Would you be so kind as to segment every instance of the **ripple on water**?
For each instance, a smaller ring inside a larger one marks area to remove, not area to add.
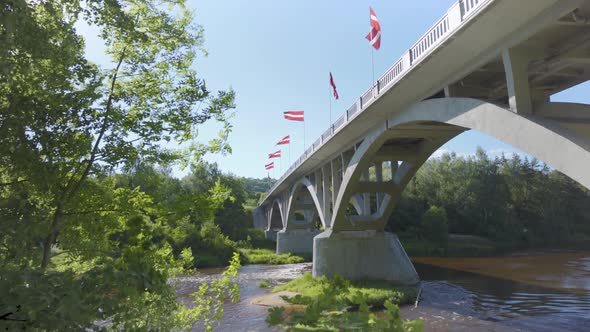
[[[213,330],[218,331],[238,332],[245,331],[274,331],[274,329],[269,328],[265,321],[268,311],[267,307],[249,304],[253,298],[266,294],[269,290],[258,287],[258,283],[263,280],[276,282],[277,283],[293,279],[305,273],[311,271],[311,263],[302,263],[298,264],[274,265],[247,265],[240,268],[238,276],[236,280],[240,286],[240,300],[238,304],[226,303],[223,318],[221,324]],[[200,284],[204,282],[209,282],[220,277],[224,269],[215,268],[211,269],[203,269],[200,274],[193,276],[187,276],[179,278],[176,285],[177,291],[181,299],[185,301],[190,301],[190,294],[197,290]],[[199,331],[203,329],[197,325],[192,331]]]

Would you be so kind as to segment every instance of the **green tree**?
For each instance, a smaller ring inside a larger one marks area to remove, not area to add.
[[[204,314],[186,308],[177,301],[170,279],[185,267],[191,267],[192,255],[186,250],[173,251],[170,239],[186,231],[185,217],[154,192],[149,193],[131,184],[123,187],[113,175],[115,171],[132,169],[141,162],[164,165],[198,163],[205,153],[223,153],[231,151],[227,143],[234,93],[230,90],[211,94],[193,69],[196,56],[204,53],[202,29],[193,23],[193,17],[184,0],[35,1],[7,0],[0,4],[0,248],[0,315],[24,327],[54,330],[96,328],[94,321],[107,320],[114,329],[163,329],[186,328]],[[73,26],[81,19],[99,30],[113,63],[102,68],[87,61],[83,54],[84,41]],[[229,195],[228,189],[219,183],[200,196],[198,213],[214,215]],[[196,141],[197,126],[209,120],[218,121],[222,128],[217,138],[205,143]],[[181,185],[171,181],[169,193]]]
[[[447,241],[448,237],[448,225],[446,211],[442,208],[434,206],[431,206],[424,214],[421,219],[421,233],[427,240],[434,241],[439,243],[443,243]]]

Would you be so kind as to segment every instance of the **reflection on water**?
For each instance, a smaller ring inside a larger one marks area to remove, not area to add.
[[[427,330],[436,331],[590,331],[590,253],[563,253],[528,253],[503,257],[475,258],[413,258],[416,268],[422,280],[422,294],[419,307],[408,306],[401,309],[402,317],[408,319],[423,318]],[[251,265],[241,268],[238,280],[241,287],[241,301],[237,304],[228,304],[219,331],[271,331],[264,321],[268,308],[249,304],[253,298],[266,293],[266,289],[258,288],[260,280],[269,280],[276,283],[294,278],[312,269],[310,263],[277,266]],[[203,270],[200,276],[183,279],[178,288],[179,293],[185,297],[198,287],[199,283],[219,276],[221,269]]]
[[[543,331],[570,331],[585,330],[590,324],[590,253],[529,253],[504,257],[478,258],[414,258],[416,268],[423,281],[423,296],[418,309],[404,308],[407,318],[427,317],[427,327],[438,330],[486,330],[495,329]]]

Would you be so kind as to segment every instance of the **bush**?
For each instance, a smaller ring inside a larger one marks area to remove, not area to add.
[[[241,261],[245,264],[268,264],[272,265],[285,264],[292,264],[304,262],[311,261],[311,256],[307,256],[297,255],[289,253],[285,254],[276,254],[275,251],[268,249],[240,249]]]
[[[250,229],[246,229],[245,232],[248,236],[246,237],[252,248],[276,249],[276,242],[272,240],[266,238],[265,230],[252,228]]]
[[[446,243],[448,239],[448,222],[446,212],[444,208],[440,208],[436,206],[431,206],[423,215],[421,221],[421,234],[425,239],[439,243]]]
[[[236,243],[223,234],[218,226],[211,222],[207,222],[202,224],[199,231],[188,236],[185,243],[182,243],[182,246],[187,246],[191,248],[194,258],[195,267],[203,267],[226,266],[232,257],[233,253],[237,251],[237,247]]]
[[[275,288],[272,292],[285,291],[293,291],[299,294],[291,298],[283,297],[286,301],[295,304],[302,304],[306,306],[302,312],[292,310],[287,316],[284,307],[269,309],[269,315],[266,320],[269,325],[282,327],[288,330],[304,330],[337,331],[345,330],[366,331],[422,331],[422,321],[402,321],[397,304],[408,303],[414,300],[416,295],[416,290],[412,288],[399,288],[385,282],[374,281],[350,282],[337,275],[332,280],[325,277],[313,278],[308,272],[305,275]]]

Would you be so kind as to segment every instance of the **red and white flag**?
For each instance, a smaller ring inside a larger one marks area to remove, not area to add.
[[[268,156],[269,159],[276,158],[282,157],[281,156],[281,150],[279,150],[273,153],[270,153]]]
[[[304,121],[304,111],[287,111],[285,112],[284,113],[284,118],[288,120],[295,121]]]
[[[275,145],[281,145],[290,144],[290,135],[288,135],[284,137]]]
[[[373,9],[370,6],[370,18],[371,30],[367,36],[366,37],[370,42],[373,47],[379,51],[381,39],[381,28],[379,22]]]
[[[265,169],[268,170],[273,169],[274,167],[274,162],[272,162],[270,163],[265,165]]]
[[[338,100],[339,98],[338,92],[337,91],[336,86],[334,82],[333,77],[330,71],[330,84],[333,89],[333,94],[335,99]]]

